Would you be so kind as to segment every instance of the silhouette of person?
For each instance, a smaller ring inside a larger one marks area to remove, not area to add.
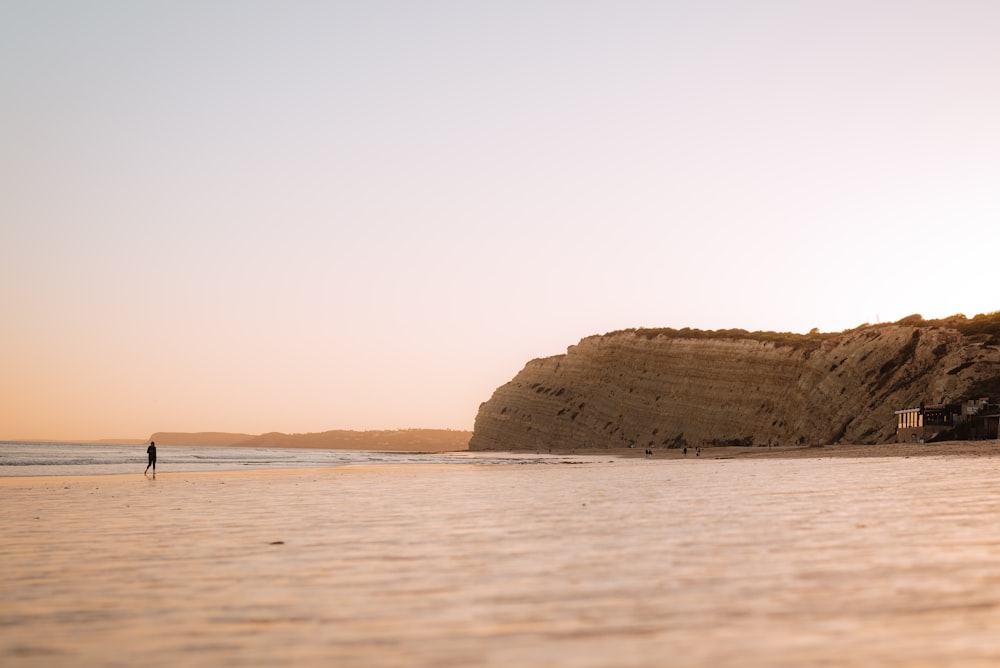
[[[153,469],[153,473],[155,477],[156,463],[156,449],[155,442],[151,441],[147,449],[148,459],[148,463],[146,469],[144,473],[148,472],[150,465]]]

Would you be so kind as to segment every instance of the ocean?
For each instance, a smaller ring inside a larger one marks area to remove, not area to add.
[[[527,457],[498,454],[479,456],[465,452],[424,454],[375,451],[276,448],[250,448],[211,446],[157,446],[157,473],[285,469],[386,464],[434,464],[467,463],[471,459],[481,464],[510,463],[513,458],[525,463],[566,459],[543,455]],[[143,472],[147,464],[146,445],[116,445],[75,443],[0,442],[0,476],[104,475]]]

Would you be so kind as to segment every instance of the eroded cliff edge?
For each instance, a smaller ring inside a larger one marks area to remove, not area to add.
[[[928,322],[915,315],[892,324],[863,326],[840,334],[787,334],[682,330],[631,330],[585,338],[562,355],[534,360],[479,407],[470,450],[507,450],[561,448],[679,447],[686,445],[880,443],[895,437],[894,410],[916,405],[1000,395],[1000,313],[968,319],[963,316]]]

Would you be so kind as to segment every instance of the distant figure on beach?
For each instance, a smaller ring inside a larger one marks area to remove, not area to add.
[[[148,472],[150,467],[152,467],[154,476],[155,476],[156,463],[156,449],[155,442],[151,441],[147,449],[148,459],[148,463],[146,469],[144,473]]]
[[[687,447],[684,447],[683,450],[683,454],[685,458],[687,455]]]

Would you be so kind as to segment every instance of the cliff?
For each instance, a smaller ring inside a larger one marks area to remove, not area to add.
[[[469,450],[506,450],[560,448],[674,447],[704,445],[879,443],[895,437],[894,409],[985,396],[1000,398],[1000,313],[968,319],[962,316],[928,322],[915,315],[893,324],[866,326],[837,334],[782,334],[744,331],[706,332],[695,330],[630,330],[585,338],[562,355],[532,361],[479,408]]]

